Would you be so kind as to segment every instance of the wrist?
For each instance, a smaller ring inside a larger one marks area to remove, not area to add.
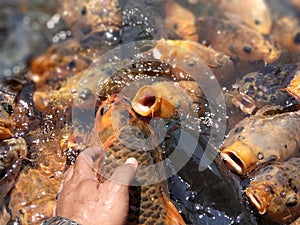
[[[80,224],[76,222],[60,216],[56,216],[49,219],[50,220],[45,221],[42,223],[40,224],[43,225],[80,225]]]

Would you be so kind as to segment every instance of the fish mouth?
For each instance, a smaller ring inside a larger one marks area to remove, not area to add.
[[[265,214],[267,210],[264,203],[263,203],[259,197],[259,196],[256,195],[255,192],[253,194],[251,190],[247,189],[246,190],[246,194],[250,201],[256,208],[259,214]]]
[[[245,173],[247,165],[246,167],[245,163],[239,155],[233,150],[226,148],[220,153],[221,155],[221,156],[225,162],[225,163],[232,171],[236,172],[236,173],[241,175]]]
[[[142,116],[147,116],[154,113],[156,111],[156,107],[158,103],[158,101],[156,97],[157,93],[156,94],[155,90],[150,87],[145,86],[145,87],[139,90],[135,97],[132,101],[132,107],[134,110],[136,112]]]
[[[4,126],[6,125],[0,122],[0,140],[4,140],[4,139],[12,137],[12,134],[9,128]]]

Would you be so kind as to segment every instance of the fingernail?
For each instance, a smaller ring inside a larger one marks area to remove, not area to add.
[[[132,157],[131,157],[127,159],[125,163],[126,164],[130,164],[136,166],[138,165],[138,163],[136,159]]]

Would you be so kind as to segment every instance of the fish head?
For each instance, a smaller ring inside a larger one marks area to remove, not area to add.
[[[265,214],[270,206],[273,194],[272,189],[271,187],[263,182],[254,185],[250,185],[245,191],[245,193],[248,198],[250,202],[257,210],[259,214]]]
[[[161,99],[160,97],[161,95],[158,90],[156,90],[152,87],[150,85],[146,85],[139,89],[134,98],[132,101],[132,106],[133,110],[142,116],[150,116],[156,114],[158,110],[159,111],[161,103]]]
[[[232,144],[228,145],[224,145],[224,146],[221,150],[221,156],[227,166],[234,172],[240,175],[244,175],[245,174],[249,171],[256,165],[257,161],[257,155],[256,155],[252,145],[248,144],[245,140],[237,140],[232,143]]]

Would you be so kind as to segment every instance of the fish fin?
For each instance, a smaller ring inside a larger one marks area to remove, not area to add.
[[[165,205],[166,209],[166,225],[186,225],[186,224],[176,208],[173,204],[167,197],[164,193],[163,196],[163,204]]]

